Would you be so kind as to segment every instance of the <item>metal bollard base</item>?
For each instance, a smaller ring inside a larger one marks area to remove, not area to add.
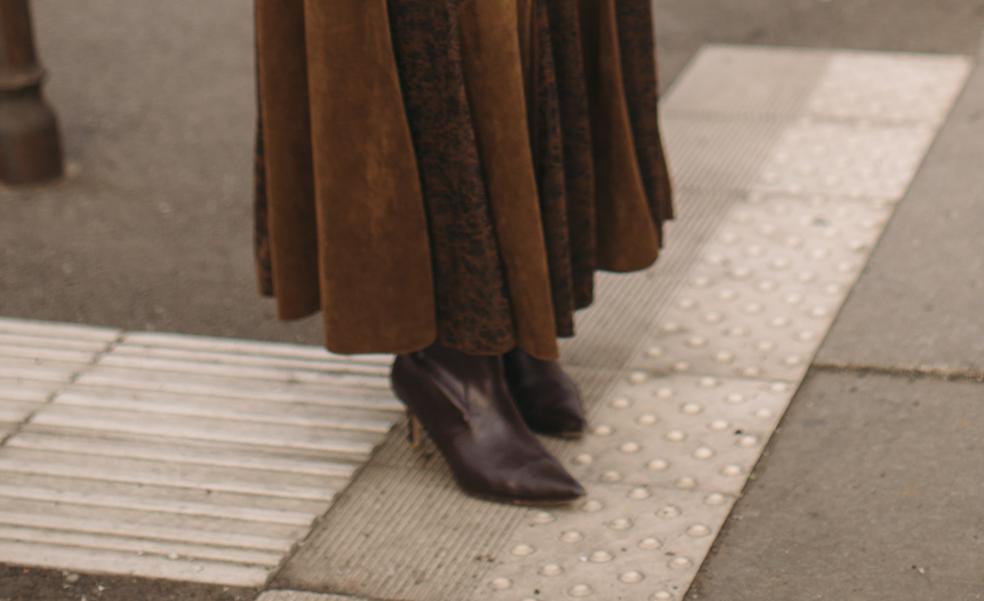
[[[6,93],[0,93],[0,182],[9,185],[25,185],[45,183],[62,178],[64,171],[63,156],[56,116],[50,106],[45,102],[38,89]]]

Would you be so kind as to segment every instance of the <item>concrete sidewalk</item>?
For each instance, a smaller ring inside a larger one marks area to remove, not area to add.
[[[0,194],[0,532],[0,600],[294,601],[593,598],[635,600],[724,599],[982,599],[981,433],[984,428],[984,320],[980,316],[984,211],[981,205],[984,75],[978,67],[948,117],[971,60],[984,19],[984,2],[760,1],[710,9],[688,1],[657,1],[664,87],[674,82],[662,114],[682,212],[661,263],[644,276],[603,276],[599,290],[606,303],[585,313],[563,357],[588,396],[594,431],[581,443],[547,441],[591,491],[589,501],[572,509],[539,513],[462,498],[435,452],[408,453],[400,426],[383,436],[398,408],[381,383],[384,359],[342,365],[318,349],[134,332],[152,330],[318,343],[318,321],[279,325],[253,288],[249,236],[249,181],[252,105],[249,5],[237,0],[155,3],[102,0],[70,12],[55,0],[35,0],[43,57],[52,70],[51,97],[62,115],[74,176],[57,187]],[[739,47],[700,48],[707,40],[946,52],[952,56]],[[34,318],[109,326],[95,331],[35,323]]]
[[[743,535],[734,524],[750,503],[764,503],[758,514],[789,520],[810,503],[785,508],[784,499],[755,500],[761,481],[752,470],[809,367],[813,356],[962,85],[970,62],[962,57],[724,47],[704,49],[665,100],[664,122],[679,195],[680,219],[669,231],[673,243],[654,270],[634,277],[603,275],[598,290],[608,303],[583,315],[579,336],[565,346],[565,360],[587,395],[593,431],[583,442],[548,441],[590,492],[588,500],[569,508],[536,512],[462,497],[433,449],[409,453],[399,427],[369,456],[395,404],[379,380],[386,358],[342,361],[310,348],[0,320],[0,383],[11,404],[9,433],[0,446],[0,472],[17,475],[0,494],[0,558],[72,573],[8,567],[6,584],[13,598],[165,598],[248,599],[267,588],[260,600],[331,599],[337,594],[377,600],[618,598],[631,601],[711,594],[711,585],[733,575],[725,593],[730,599],[748,574],[748,557],[764,562],[767,553],[727,552],[728,545],[776,545],[761,527]],[[892,429],[846,429],[848,417],[867,419],[880,407],[867,406],[837,416],[843,449],[858,435],[921,457],[916,425],[901,418]],[[822,465],[816,447],[781,455],[793,465]],[[789,596],[817,586],[798,572],[787,579]],[[862,531],[891,543],[893,530],[882,525]],[[337,491],[361,460],[367,463],[340,496]],[[847,499],[860,516],[869,508],[860,498]],[[35,401],[22,398],[25,390],[44,393]],[[959,587],[960,565],[946,583]],[[747,495],[725,523],[748,481]],[[824,399],[821,410],[837,412],[837,405]],[[703,559],[721,532],[710,563]],[[820,570],[822,556],[803,560]],[[818,438],[793,439],[816,446]]]

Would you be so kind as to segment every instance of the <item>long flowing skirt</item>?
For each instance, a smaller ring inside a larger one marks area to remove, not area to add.
[[[537,357],[556,357],[558,336],[574,335],[573,312],[592,303],[595,271],[635,271],[653,264],[662,244],[662,224],[673,216],[671,190],[658,127],[658,99],[651,0],[255,0],[259,112],[256,153],[256,260],[262,293],[276,297],[279,318],[292,319],[323,311],[326,347],[340,353],[408,352],[436,342],[472,354],[498,354],[518,346]]]

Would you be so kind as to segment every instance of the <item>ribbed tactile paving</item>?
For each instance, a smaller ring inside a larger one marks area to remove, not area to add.
[[[257,598],[257,601],[371,601],[366,599],[339,595],[310,593],[301,591],[280,590],[276,591],[269,591],[262,594]]]
[[[718,47],[704,50],[663,102],[666,141],[679,192],[680,220],[669,227],[667,249],[659,264],[644,274],[599,276],[599,306],[580,316],[580,335],[563,348],[587,397],[592,429],[583,440],[547,442],[588,489],[590,498],[572,507],[539,511],[480,502],[459,495],[433,448],[411,455],[395,430],[356,482],[279,574],[276,585],[383,599],[450,600],[619,599],[629,601],[680,599],[690,584],[830,326],[964,80],[970,63],[962,57]]]
[[[241,586],[259,586],[331,503],[395,422],[399,405],[388,393],[386,357],[342,358],[319,348],[150,333],[138,333],[0,318],[0,460],[0,562]]]

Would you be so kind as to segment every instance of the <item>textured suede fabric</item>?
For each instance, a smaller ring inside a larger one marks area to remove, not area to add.
[[[645,268],[655,261],[659,248],[657,228],[652,219],[639,165],[636,159],[636,150],[624,86],[614,0],[582,0],[582,29],[585,39],[585,61],[588,83],[597,184],[596,208],[598,265],[604,269],[623,272]]]
[[[670,178],[662,146],[658,120],[658,86],[653,25],[652,0],[617,0],[615,4],[625,99],[630,116],[632,131],[640,170],[654,222],[659,230],[661,246],[663,242],[661,226],[664,222],[673,218],[672,193]]]
[[[256,0],[259,127],[257,132],[256,199],[257,263],[262,292],[276,297],[279,317],[289,319],[323,311],[326,347],[339,353],[406,352],[437,342],[471,354],[500,354],[518,346],[540,359],[557,357],[556,337],[573,335],[573,311],[592,303],[594,270],[631,271],[649,266],[659,254],[662,222],[673,215],[670,187],[658,129],[654,41],[648,0]]]
[[[520,41],[530,37],[532,0],[472,0],[461,4],[461,17],[463,50],[470,101],[473,107],[476,132],[482,156],[501,258],[505,269],[515,324],[515,344],[495,351],[503,353],[517,344],[535,356],[551,357],[557,354],[556,335],[546,252],[531,151],[524,91],[524,72]]]
[[[257,53],[259,92],[258,111],[264,136],[258,143],[260,159],[257,173],[265,179],[256,192],[266,201],[257,210],[259,228],[266,227],[269,234],[263,252],[268,253],[270,264],[261,278],[261,286],[277,298],[279,316],[286,319],[305,316],[319,308],[317,234],[315,212],[308,96],[303,0],[284,0],[280,3],[257,2],[257,36],[262,52]],[[270,199],[277,203],[269,207]]]
[[[341,353],[415,350],[431,344],[436,337],[430,250],[414,151],[402,105],[402,96],[394,62],[385,0],[257,0],[257,22],[260,90],[267,186],[267,206],[274,291],[281,318],[299,317],[321,309],[324,314],[326,347]]]

